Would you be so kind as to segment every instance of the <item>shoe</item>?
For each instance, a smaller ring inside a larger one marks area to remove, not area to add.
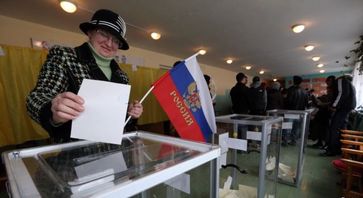
[[[313,148],[319,148],[323,146],[323,144],[319,142],[317,143],[316,143],[310,146]]]
[[[326,157],[330,157],[338,155],[339,154],[328,151],[325,151],[325,152],[318,154],[321,156]]]
[[[294,146],[296,145],[296,141],[292,141],[287,144]]]

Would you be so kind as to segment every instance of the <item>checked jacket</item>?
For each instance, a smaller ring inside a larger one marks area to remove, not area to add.
[[[27,111],[31,118],[37,122],[48,132],[50,137],[56,142],[58,143],[70,141],[71,120],[59,126],[55,126],[51,121],[52,116],[51,107],[51,100],[58,94],[69,91],[77,94],[83,79],[91,79],[115,82],[117,83],[128,84],[129,81],[127,75],[119,67],[115,60],[111,61],[110,65],[112,73],[109,81],[102,71],[98,66],[87,43],[85,43],[78,47],[74,48],[55,46],[50,50],[46,60],[41,69],[36,86],[28,95],[26,101]]]

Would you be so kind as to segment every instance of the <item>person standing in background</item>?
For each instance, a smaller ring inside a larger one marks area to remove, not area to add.
[[[232,107],[233,113],[240,114],[248,114],[249,112],[249,103],[248,99],[249,89],[246,85],[247,81],[247,77],[243,72],[242,74],[241,72],[236,75],[236,80],[237,82],[233,88],[231,89],[230,94],[232,102]]]
[[[249,100],[250,110],[250,114],[255,115],[264,115],[266,114],[267,100],[267,94],[266,90],[263,85],[262,87],[261,84],[262,84],[259,77],[258,76],[254,76],[256,77],[253,77],[253,81],[250,87],[249,92]]]
[[[330,111],[333,113],[330,124],[329,129],[328,146],[326,150],[322,155],[325,156],[332,156],[339,155],[341,152],[340,133],[340,129],[346,128],[347,121],[346,120],[348,115],[356,106],[356,100],[355,89],[351,82],[353,77],[345,75],[338,78],[334,81],[333,88],[334,97],[333,102],[330,107]]]
[[[209,75],[204,74],[204,77],[208,86],[208,87],[210,94],[213,104],[213,107],[215,107],[216,103],[216,95],[217,97],[215,84],[214,82]]]
[[[293,76],[293,82],[294,84],[287,89],[287,94],[285,104],[285,109],[290,110],[304,110],[307,108],[308,104],[308,99],[307,95],[300,85],[301,85],[303,79],[299,76]],[[289,138],[289,142],[287,142],[291,145],[295,145],[298,138],[299,139],[300,138],[301,122],[302,121],[295,119],[291,120],[289,120],[293,122],[293,126],[291,130],[291,131],[288,132],[287,136],[291,136]]]
[[[271,89],[270,88],[267,92],[267,110],[280,109],[284,108],[283,107],[283,97],[280,91],[280,83],[278,82],[273,82]]]

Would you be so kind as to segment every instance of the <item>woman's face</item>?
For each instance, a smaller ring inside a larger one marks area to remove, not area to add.
[[[95,50],[101,55],[107,58],[112,58],[116,56],[117,52],[120,42],[121,41],[108,32],[104,30],[100,29],[96,29],[96,30],[89,31],[88,34],[89,40]]]

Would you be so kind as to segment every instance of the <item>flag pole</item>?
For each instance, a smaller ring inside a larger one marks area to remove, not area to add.
[[[189,61],[191,59],[199,55],[201,53],[198,52],[194,54],[186,59],[185,58],[185,62]]]
[[[154,88],[154,86],[151,86],[150,88],[142,98],[139,103],[141,104],[150,93]],[[126,120],[124,125],[125,125],[130,121],[131,117],[132,116],[128,116],[127,120]]]

